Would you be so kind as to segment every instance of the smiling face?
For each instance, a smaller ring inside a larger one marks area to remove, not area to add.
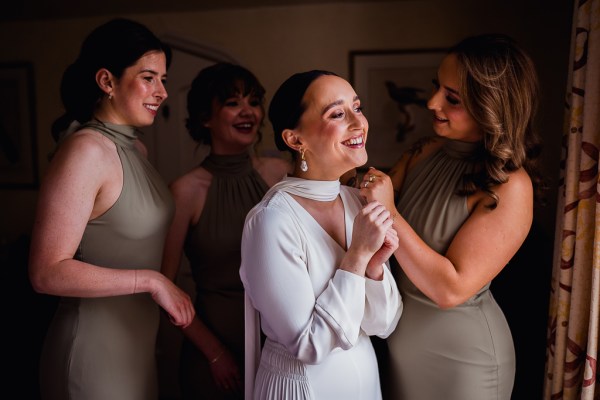
[[[455,54],[449,54],[443,60],[438,70],[438,77],[434,81],[434,90],[432,95],[427,104],[428,108],[433,111],[434,115],[433,122],[433,127],[436,133],[440,136],[463,141],[474,142],[482,140],[482,131],[480,127],[464,107],[459,90],[459,66]]]
[[[168,96],[165,86],[167,74],[166,67],[166,58],[163,52],[153,51],[145,54],[133,65],[125,69],[121,77],[117,79],[112,75],[112,90],[107,91],[112,95],[111,99],[105,98],[96,115],[101,120],[117,124],[139,127],[149,126],[153,123],[159,107]]]
[[[307,173],[296,170],[295,174],[309,179],[324,180],[336,180],[344,173],[350,169],[364,165],[367,161],[366,144],[368,129],[368,122],[361,109],[360,101],[351,85],[339,76],[325,75],[314,80],[307,89],[303,97],[303,103],[306,107],[301,117],[297,128],[287,135],[294,137],[289,142],[294,148],[305,150],[305,158],[309,167]]]
[[[236,95],[227,99],[221,104],[217,98],[213,99],[211,115],[204,125],[210,130],[212,151],[216,154],[238,154],[247,150],[256,140],[264,118],[264,110],[260,98],[251,93],[244,97],[239,90]]]

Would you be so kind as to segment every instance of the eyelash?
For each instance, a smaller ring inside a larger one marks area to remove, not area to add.
[[[142,78],[144,79],[144,80],[150,83],[152,83],[154,81],[155,77],[153,76],[147,76]],[[161,79],[161,82],[163,86],[166,86],[167,82],[167,80],[165,79]]]
[[[455,106],[460,104],[460,101],[454,97],[449,95],[445,95],[445,98],[448,103]],[[438,80],[436,79],[432,79],[432,83],[437,92],[440,88],[440,85]]]
[[[334,119],[342,117],[344,114],[343,110],[339,112],[335,112],[330,116]],[[364,108],[361,106],[359,106],[354,108],[354,111],[360,114],[362,114]]]
[[[225,106],[234,107],[239,105],[239,104],[238,100],[227,100],[222,104]],[[259,100],[257,99],[253,99],[255,100],[250,100],[249,103],[251,107],[260,107],[261,104]]]

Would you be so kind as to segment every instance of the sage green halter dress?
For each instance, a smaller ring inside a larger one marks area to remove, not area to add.
[[[189,260],[196,288],[195,308],[198,316],[219,339],[233,354],[237,361],[242,379],[244,375],[244,290],[239,273],[241,262],[241,237],[246,215],[262,198],[269,187],[253,167],[251,158],[247,152],[239,155],[220,155],[210,154],[200,165],[213,175],[201,215],[197,224],[191,227],[185,240],[184,251]],[[183,399],[243,399],[243,392],[237,396],[225,394],[215,386],[206,357],[189,341],[185,339],[181,355],[181,383]]]
[[[489,290],[490,283],[486,284],[479,292],[463,304],[450,309],[441,309],[413,285],[396,263],[393,270],[404,302],[404,311],[396,329],[387,339],[390,353],[390,366],[389,375],[385,381],[389,386],[390,400],[510,400],[515,371],[515,355],[511,333],[505,317]],[[466,197],[457,195],[456,190],[461,184],[463,175],[472,169],[473,164],[470,158],[480,144],[446,140],[441,149],[420,162],[407,175],[400,194],[398,209],[414,230],[428,245],[441,254],[445,254],[456,233],[468,217]]]
[[[155,358],[155,344],[159,323],[159,308],[148,293],[96,298],[65,297],[61,299],[46,336],[40,364],[42,398],[62,400],[150,400],[158,398]],[[89,128],[97,131],[114,142],[123,167],[123,186],[119,198],[107,212],[87,224],[75,258],[99,266],[118,269],[149,269],[160,270],[164,240],[174,212],[174,203],[169,190],[158,173],[133,145],[136,139],[136,128],[92,121],[77,129]]]

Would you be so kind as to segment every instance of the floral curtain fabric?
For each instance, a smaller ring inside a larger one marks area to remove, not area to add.
[[[575,0],[571,50],[571,66],[567,94],[567,105],[564,134],[555,249],[548,326],[544,396],[545,400],[571,399],[600,400],[600,377],[597,372],[600,305],[600,192],[599,169],[600,135],[600,0]]]

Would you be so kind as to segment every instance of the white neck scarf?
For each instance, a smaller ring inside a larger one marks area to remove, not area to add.
[[[340,192],[340,180],[328,181],[309,180],[295,177],[286,176],[285,178],[270,188],[268,192],[265,194],[264,199],[269,199],[272,195],[278,191],[284,191],[291,194],[310,199],[320,201],[334,201]]]

